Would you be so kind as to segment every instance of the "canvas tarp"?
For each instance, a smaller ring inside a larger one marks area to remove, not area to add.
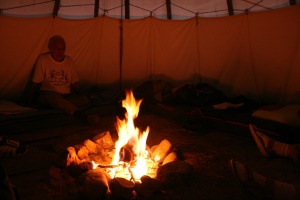
[[[57,17],[31,18],[23,18],[0,16],[1,37],[0,56],[1,60],[0,73],[0,99],[17,99],[22,95],[31,77],[35,61],[39,54],[46,52],[48,39],[55,34],[59,34],[66,38],[67,46],[66,53],[75,59],[76,66],[83,88],[87,89],[92,86],[112,86],[118,89],[120,85],[124,88],[133,88],[148,80],[165,80],[174,84],[206,82],[228,94],[244,95],[257,100],[291,103],[300,101],[300,25],[300,5],[296,5],[279,9],[253,13],[248,13],[227,17],[207,18],[196,17],[184,20],[165,20],[149,17],[143,19],[125,20],[121,23],[119,19],[104,16],[90,19],[65,19]]]

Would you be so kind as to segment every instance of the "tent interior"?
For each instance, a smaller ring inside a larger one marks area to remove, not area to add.
[[[137,97],[142,98],[140,121],[141,126],[152,125],[155,134],[149,134],[149,143],[153,145],[166,138],[184,150],[186,160],[191,162],[196,172],[196,181],[188,187],[168,191],[162,199],[198,199],[200,194],[204,199],[244,199],[249,196],[242,191],[238,191],[230,173],[229,159],[239,159],[261,173],[280,180],[299,184],[300,171],[290,161],[283,158],[267,160],[260,153],[249,131],[249,124],[254,124],[267,134],[282,142],[293,144],[300,142],[300,36],[300,0],[211,0],[207,1],[189,0],[45,0],[9,0],[0,2],[0,36],[1,40],[0,53],[1,62],[0,73],[0,119],[1,133],[12,139],[28,142],[31,148],[28,153],[17,158],[1,158],[6,171],[24,199],[70,199],[70,192],[64,191],[66,182],[53,166],[54,161],[59,153],[68,147],[102,132],[110,131],[115,140],[118,136],[114,128],[115,116],[119,114],[124,90],[132,89]],[[36,60],[39,55],[48,51],[48,39],[54,35],[62,35],[67,43],[66,54],[72,57],[75,62],[75,69],[79,76],[82,92],[94,96],[94,103],[90,113],[101,113],[102,124],[96,127],[84,124],[58,110],[27,108],[26,101]],[[29,185],[24,179],[31,179],[35,184]],[[59,180],[53,181],[59,174]],[[288,168],[291,173],[285,173]],[[40,191],[35,190],[36,185]]]
[[[254,5],[245,1],[232,1],[235,15],[228,16],[228,10],[226,1],[206,1],[202,3],[195,1],[172,1],[171,10],[174,15],[174,20],[165,19],[166,11],[165,1],[130,1],[130,13],[133,17],[129,19],[124,18],[125,13],[124,8],[120,10],[120,1],[100,1],[99,10],[99,17],[93,17],[94,8],[94,1],[61,1],[57,16],[51,17],[55,1],[31,1],[27,4],[22,1],[1,1],[1,67],[0,98],[9,100],[19,98],[28,82],[36,59],[38,55],[48,51],[47,46],[48,39],[55,34],[59,34],[65,37],[67,44],[66,54],[70,55],[76,62],[76,69],[80,77],[84,89],[94,86],[110,85],[117,89],[130,87],[134,88],[146,81],[165,80],[176,86],[180,84],[205,82],[223,91],[228,95],[243,95],[256,100],[274,103],[292,103],[299,102],[300,97],[299,68],[299,5],[289,6],[289,1],[263,1]]]

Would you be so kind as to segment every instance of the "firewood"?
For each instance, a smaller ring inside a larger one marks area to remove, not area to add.
[[[101,149],[102,148],[110,148],[114,147],[114,143],[111,136],[109,131],[105,131],[105,132],[99,134],[94,137],[93,136],[93,141],[99,145]]]
[[[162,165],[166,164],[170,162],[172,162],[178,160],[178,158],[177,154],[173,151],[174,152],[169,153],[165,158],[163,161]]]
[[[128,180],[124,178],[119,177],[115,177],[117,178],[112,179],[109,186],[110,188],[111,194],[113,199],[130,199],[131,196],[135,185],[133,182]]]
[[[89,151],[90,154],[97,154],[99,152],[100,146],[89,139],[88,139],[84,141],[84,144]]]
[[[155,150],[151,155],[151,159],[156,160],[156,162],[161,163],[167,155],[171,150],[172,148],[172,144],[166,139],[164,139],[158,146]]]
[[[158,146],[158,143],[157,145],[153,145],[150,150],[151,150],[151,157],[153,153]]]
[[[87,158],[89,154],[89,151],[87,147],[83,145],[80,145],[80,147],[77,151],[77,155],[79,159],[80,158],[82,160]]]
[[[69,152],[67,156],[67,163],[66,163],[68,167],[70,164],[79,164],[81,162],[77,155],[74,147],[68,147],[67,150]]]
[[[120,149],[120,153],[119,154],[120,156],[120,160],[126,162],[130,162],[135,159],[134,157],[134,153],[132,149],[129,145],[126,145]]]

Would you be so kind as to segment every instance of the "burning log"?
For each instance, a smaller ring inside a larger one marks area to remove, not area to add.
[[[68,167],[71,163],[78,164],[81,162],[76,153],[76,151],[74,147],[68,147],[67,150],[69,152],[67,156],[67,160],[66,164]]]
[[[98,151],[99,153],[101,147],[100,146],[89,139],[88,139],[84,141],[83,145],[89,150],[89,154],[98,154]]]
[[[110,135],[109,131],[107,131],[96,135],[93,139],[93,140],[88,139],[83,142],[82,144],[76,145],[73,147],[68,147],[67,150],[67,156],[62,159],[64,160],[59,160],[59,161],[60,166],[62,162],[64,164],[66,165],[62,167],[67,167],[71,165],[72,164],[79,164],[84,161],[95,161],[98,163],[102,164],[106,164],[110,163],[112,159],[114,154],[113,150],[114,146],[113,145],[113,141]]]
[[[120,154],[119,152],[120,158],[120,160],[126,162],[130,162],[134,160],[135,158],[134,152],[133,152],[131,147],[128,145],[126,145],[120,149]]]
[[[152,159],[158,162],[159,163],[163,162],[163,161],[168,154],[172,149],[172,144],[166,139],[162,141],[161,142],[155,149],[151,155],[151,159]]]
[[[87,147],[83,145],[77,145],[76,144],[75,149],[77,149],[77,154],[78,158],[80,158],[82,160],[88,158],[89,154],[89,151]]]
[[[114,143],[112,139],[109,131],[107,131],[102,133],[97,135],[98,136],[93,137],[93,141],[99,145],[100,145],[101,148],[114,148]]]
[[[172,152],[168,154],[163,161],[162,165],[164,165],[170,162],[177,161],[178,159],[178,157],[176,153],[174,152]]]
[[[113,199],[130,199],[130,198],[132,195],[133,190],[135,185],[133,182],[128,180],[124,178],[117,177],[113,179],[112,179],[109,186],[110,188],[111,194]]]

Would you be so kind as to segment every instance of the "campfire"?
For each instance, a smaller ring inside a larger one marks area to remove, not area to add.
[[[69,147],[67,149],[66,167],[71,175],[77,179],[78,191],[78,195],[87,199],[104,199],[108,196],[119,199],[130,199],[134,196],[140,196],[144,198],[152,198],[152,195],[160,193],[169,188],[175,187],[186,183],[190,177],[193,168],[187,163],[179,159],[176,149],[169,140],[165,139],[150,148],[147,144],[147,140],[150,130],[149,125],[145,130],[141,131],[138,127],[135,126],[134,121],[138,116],[140,106],[143,100],[135,100],[132,90],[126,90],[126,98],[122,102],[122,106],[127,110],[123,119],[117,118],[115,125],[118,135],[118,140],[114,142],[109,131],[98,134],[91,139],[87,139],[81,144]]]

